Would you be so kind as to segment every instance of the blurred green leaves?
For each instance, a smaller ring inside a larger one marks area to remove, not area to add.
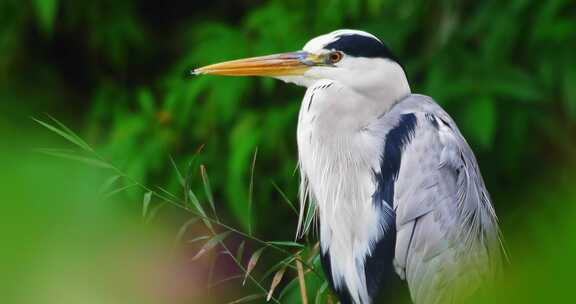
[[[52,30],[54,25],[54,21],[57,14],[58,4],[58,0],[35,0],[33,1],[39,23],[40,26],[44,32],[49,34]]]

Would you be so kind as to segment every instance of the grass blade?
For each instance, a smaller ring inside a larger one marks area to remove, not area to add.
[[[93,166],[106,169],[114,169],[114,167],[109,164],[97,159],[92,158],[73,153],[49,149],[38,149],[38,151],[44,154],[61,158],[77,161]]]
[[[298,215],[298,212],[294,205],[288,198],[286,195],[275,182],[272,182],[272,184],[277,191],[279,192],[283,199],[289,206],[293,212],[297,215]]]
[[[250,302],[257,300],[264,297],[264,295],[262,294],[252,294],[239,299],[228,303],[229,304],[238,304]]]
[[[148,223],[152,221],[160,210],[167,204],[167,202],[163,202],[153,207],[151,211],[150,210],[149,215],[146,219],[145,222]]]
[[[257,265],[258,261],[259,260],[262,253],[266,247],[263,247],[253,253],[250,259],[246,268],[246,271],[242,285],[245,285],[246,281],[248,277],[255,267]]]
[[[55,133],[64,138],[68,141],[87,151],[93,152],[91,147],[81,139],[77,135],[67,128],[62,124],[53,118],[49,117],[54,121],[61,127],[59,128],[48,123],[35,118],[31,118],[35,121],[49,130]]]
[[[266,243],[273,245],[291,247],[304,248],[306,247],[302,244],[294,242],[286,241],[269,241]]]
[[[192,243],[203,240],[206,240],[210,238],[210,236],[204,235],[203,236],[199,236],[185,242],[190,243]]]
[[[274,291],[278,285],[281,281],[284,275],[286,268],[287,267],[284,267],[277,271],[272,280],[272,281],[268,294],[266,298],[266,302],[270,300],[272,296]]]
[[[210,222],[207,218],[206,214],[201,204],[195,195],[190,189],[188,192],[188,197],[190,198],[190,202],[194,207],[199,214],[203,217],[202,219],[206,226],[210,228],[212,228],[212,226]]]
[[[196,223],[198,219],[199,218],[195,217],[188,220],[180,227],[176,237],[176,242],[180,242],[183,238],[189,227]]]
[[[66,126],[66,125],[62,123],[58,120],[51,116],[52,115],[47,114],[48,117],[58,125],[61,129],[62,130],[67,133],[71,136],[75,138],[84,148],[84,149],[88,151],[93,152],[93,149],[79,136],[73,131]]]
[[[211,207],[215,217],[216,217],[217,220],[218,218],[216,211],[214,200],[210,184],[206,170],[205,166],[201,165],[200,167],[202,180],[203,182],[204,188],[207,198],[208,201]]]
[[[258,148],[256,147],[252,160],[251,167],[250,181],[249,185],[248,208],[248,234],[252,236],[252,211],[253,199],[254,177],[255,165],[257,157],[258,152]]]
[[[98,194],[101,195],[110,190],[110,188],[122,177],[119,175],[114,175],[106,180],[101,186],[98,191]]]
[[[328,284],[326,280],[321,286],[316,293],[315,300],[315,304],[320,304],[322,299],[322,294],[326,291]]]
[[[126,190],[133,187],[138,186],[137,184],[130,184],[116,189],[109,192],[104,195],[104,198],[107,199],[113,196],[114,195]]]
[[[237,251],[236,252],[236,259],[240,264],[242,261],[245,245],[245,241],[243,240],[238,247]]]
[[[185,179],[182,175],[173,157],[171,156],[170,155],[170,160],[172,165],[176,172],[178,180],[181,186],[185,188],[186,187],[186,183]]]
[[[195,256],[190,261],[194,261],[198,259],[225,239],[230,233],[230,231],[226,231],[215,236],[205,243]]]
[[[148,211],[152,196],[152,192],[148,192],[144,194],[143,201],[142,206],[143,204],[142,211],[142,218],[144,218],[145,219],[148,213]]]

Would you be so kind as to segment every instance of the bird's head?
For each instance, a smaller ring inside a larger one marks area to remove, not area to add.
[[[228,61],[201,67],[192,71],[193,75],[207,74],[233,76],[269,76],[307,87],[312,86],[316,81],[328,79],[336,81],[363,94],[378,95],[382,94],[403,96],[410,93],[408,82],[403,68],[397,59],[385,45],[373,35],[363,31],[353,30],[338,30],[312,39],[299,51]]]

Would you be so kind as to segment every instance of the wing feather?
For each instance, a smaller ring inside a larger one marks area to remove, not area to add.
[[[410,143],[406,144],[402,154],[400,168],[394,188],[394,208],[396,212],[397,237],[394,263],[397,273],[407,281],[413,301],[417,304],[452,303],[461,303],[463,298],[474,292],[484,283],[492,280],[501,264],[501,249],[496,216],[472,151],[460,133],[452,119],[434,102],[429,98],[421,95],[413,95],[395,106],[393,110],[381,119],[390,120],[408,113],[417,116],[417,126]]]

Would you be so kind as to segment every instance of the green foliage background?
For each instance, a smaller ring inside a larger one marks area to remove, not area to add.
[[[519,294],[520,302],[540,303],[549,297],[561,299],[566,291],[551,282],[562,281],[567,267],[576,267],[569,257],[576,253],[573,217],[576,194],[573,181],[576,139],[576,4],[569,0],[535,1],[395,1],[379,0],[261,1],[129,1],[1,0],[0,5],[0,128],[6,171],[0,175],[3,185],[11,186],[4,203],[7,213],[23,220],[6,221],[6,237],[13,248],[37,241],[44,232],[34,217],[45,213],[47,204],[54,213],[46,226],[77,215],[64,212],[70,209],[66,199],[59,190],[81,169],[28,152],[33,148],[66,145],[49,136],[27,117],[49,113],[79,132],[96,149],[138,181],[175,191],[180,187],[169,157],[183,168],[203,145],[198,161],[206,166],[218,208],[228,223],[246,229],[251,228],[265,239],[292,239],[296,219],[273,184],[277,184],[293,202],[297,197],[295,120],[303,90],[268,79],[253,78],[185,77],[190,68],[224,60],[299,49],[310,38],[342,27],[367,30],[386,41],[406,66],[413,92],[430,95],[453,116],[476,153],[514,258],[512,278],[503,285]],[[77,198],[67,200],[87,202],[94,193],[88,189],[102,182],[104,174],[81,173],[63,192],[78,192]],[[100,203],[104,214],[133,214],[140,207],[141,193],[131,189],[123,194],[129,203],[123,209],[110,203]],[[180,217],[171,213],[158,229],[171,229]],[[257,148],[253,198],[250,193],[251,162]],[[37,259],[33,256],[19,261],[17,248],[9,261],[26,263]],[[44,196],[30,209],[19,207]],[[15,231],[33,235],[25,242]],[[498,300],[509,299],[510,293],[497,293]],[[106,221],[104,216],[94,219],[94,226]],[[198,177],[193,185],[202,193]],[[62,240],[64,248],[75,246]]]

